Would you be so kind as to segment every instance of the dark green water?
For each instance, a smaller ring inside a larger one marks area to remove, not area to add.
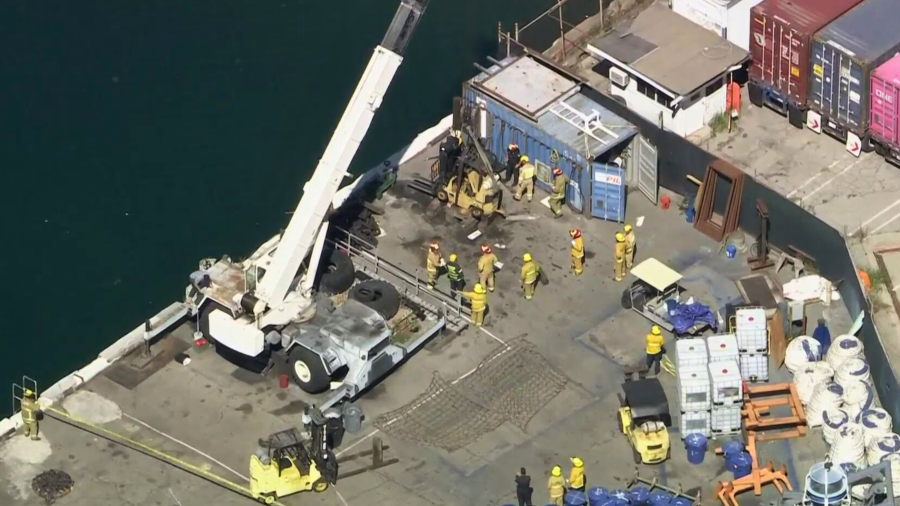
[[[45,387],[95,358],[100,350],[159,310],[182,297],[188,276],[202,256],[247,255],[284,225],[337,122],[375,45],[379,42],[399,3],[394,0],[290,1],[83,2],[50,0],[0,2],[0,266],[4,275],[0,295],[0,418],[7,416],[10,384],[26,373]],[[495,51],[497,21],[509,26],[540,13],[551,0],[432,0],[399,72],[353,165],[355,173],[374,165],[450,112],[452,97],[459,92],[461,82],[475,73],[472,63]]]

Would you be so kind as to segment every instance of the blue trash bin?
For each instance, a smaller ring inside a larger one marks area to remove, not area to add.
[[[609,506],[630,506],[630,491],[623,489],[616,489],[609,492],[609,498],[613,501],[607,505]]]
[[[726,254],[727,258],[733,258],[735,257],[737,253],[737,249],[735,245],[728,245],[726,248]]]
[[[630,502],[632,506],[645,506],[649,505],[650,494],[650,490],[648,488],[639,486],[631,489],[630,494]]]
[[[587,496],[589,506],[601,506],[605,503],[608,498],[608,490],[603,487],[594,487],[589,490]]]
[[[708,441],[707,437],[701,434],[693,433],[687,435],[684,441],[687,454],[687,458],[688,462],[694,465],[700,465],[704,460],[708,445]]]
[[[731,441],[722,445],[723,453],[726,459],[731,455],[739,454],[743,452],[745,448],[743,442],[739,441]]]
[[[565,494],[564,499],[564,506],[585,506],[587,503],[587,499],[586,494],[578,490],[570,490]]]
[[[670,494],[666,492],[658,491],[650,493],[649,502],[650,506],[669,506],[672,499]]]
[[[692,506],[692,502],[688,499],[684,497],[677,497],[671,500],[671,506]]]
[[[734,455],[730,459],[730,469],[734,476],[735,480],[746,476],[751,473],[753,463],[751,455],[747,452],[744,452]]]

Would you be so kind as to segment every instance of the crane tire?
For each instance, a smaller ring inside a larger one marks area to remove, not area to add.
[[[296,345],[291,350],[288,356],[288,361],[292,378],[303,391],[312,394],[317,394],[329,390],[331,379],[320,357],[309,349]]]
[[[332,249],[324,253],[320,268],[321,276],[319,282],[319,291],[326,295],[335,295],[345,292],[351,288],[355,279],[355,268],[352,261],[349,256],[341,252]]]
[[[400,306],[400,297],[399,293],[395,287],[389,283],[379,280],[368,280],[353,286],[348,297],[357,301],[378,312],[384,319],[389,320],[395,316],[399,310]]]

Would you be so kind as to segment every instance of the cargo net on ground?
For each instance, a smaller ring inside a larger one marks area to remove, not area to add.
[[[383,414],[375,422],[376,427],[387,435],[427,446],[453,451],[463,447],[508,421],[525,432],[532,417],[561,392],[567,383],[566,376],[559,372],[527,341],[518,339],[498,348],[485,358],[471,374],[453,383],[443,380],[436,371],[428,389],[411,403],[397,410]]]

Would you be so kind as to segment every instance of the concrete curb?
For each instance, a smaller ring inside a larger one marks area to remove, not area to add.
[[[140,346],[146,341],[160,334],[189,313],[188,309],[182,302],[175,302],[149,319],[151,330],[147,331],[145,325],[141,325],[117,340],[99,354],[98,358],[86,366],[66,376],[42,392],[38,403],[43,407],[49,407],[60,401],[103,372],[111,365]],[[419,133],[411,143],[391,156],[389,160],[399,164],[413,158],[429,147],[432,143],[449,131],[452,125],[452,116],[447,116],[435,125]],[[23,424],[20,412],[10,417],[0,420],[0,440],[7,438],[16,432]]]

